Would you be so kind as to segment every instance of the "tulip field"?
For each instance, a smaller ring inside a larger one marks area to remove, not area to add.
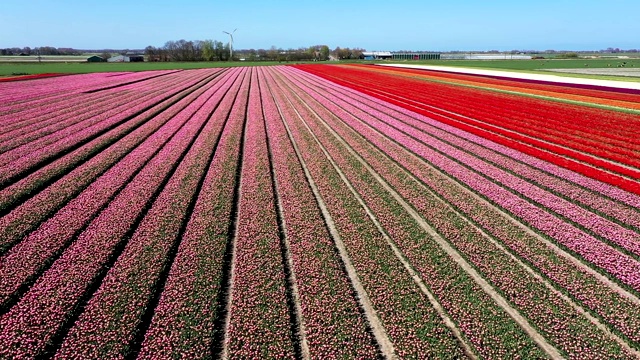
[[[82,74],[0,82],[0,359],[208,359],[462,359],[640,359],[640,91],[578,86],[378,66],[374,65],[300,65]]]

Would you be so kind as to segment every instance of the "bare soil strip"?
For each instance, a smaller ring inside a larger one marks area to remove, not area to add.
[[[284,125],[303,169],[308,182],[317,201],[330,233],[334,240],[335,244],[346,270],[348,276],[356,293],[361,306],[372,330],[374,336],[384,357],[388,359],[393,359],[397,358],[393,345],[373,307],[369,298],[349,257],[348,253],[329,212],[309,171],[291,132],[288,124],[284,121]]]
[[[238,163],[236,181],[237,186],[234,193],[233,216],[233,232],[230,237],[228,246],[229,254],[224,256],[229,258],[229,264],[226,270],[228,278],[228,282],[221,287],[221,292],[224,292],[223,299],[225,306],[223,311],[224,319],[224,328],[223,335],[219,337],[220,344],[213,344],[214,348],[219,348],[220,352],[219,354],[220,358],[227,359],[229,358],[228,338],[231,310],[232,295],[235,278],[236,250],[236,246],[239,222],[239,205],[242,194],[242,169],[247,131],[247,119],[245,110],[245,116],[241,142],[240,153],[238,159]]]
[[[297,338],[301,359],[310,359],[310,354],[309,345],[307,340],[304,320],[302,313],[300,298],[297,285],[297,281],[293,262],[291,255],[290,243],[287,236],[287,228],[283,211],[283,205],[279,190],[279,184],[276,172],[274,170],[269,136],[267,136],[267,144],[271,175],[273,179],[273,186],[279,226],[281,227],[281,244],[283,255],[283,259],[287,276],[286,282],[289,291],[293,308],[293,320],[295,324],[294,332]],[[269,134],[269,127],[265,117],[265,128]],[[279,104],[276,102],[279,111],[284,122]]]

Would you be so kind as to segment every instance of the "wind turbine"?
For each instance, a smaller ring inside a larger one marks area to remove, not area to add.
[[[234,60],[233,59],[233,35],[237,29],[236,27],[231,33],[224,31],[222,32],[228,34],[230,37],[230,61]]]

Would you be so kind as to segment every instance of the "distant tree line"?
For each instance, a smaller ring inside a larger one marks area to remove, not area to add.
[[[45,46],[32,48],[27,46],[22,48],[17,47],[0,49],[0,55],[15,55],[13,56],[24,55],[28,56],[37,55],[82,55],[82,51],[70,48],[58,48],[49,46]]]
[[[32,47],[22,47],[0,48],[0,55],[8,56],[68,55],[82,55],[88,53],[102,53],[103,57],[113,54],[144,53],[149,61],[227,61],[229,56],[229,44],[215,40],[197,40],[193,41],[179,40],[177,41],[167,41],[164,46],[160,47],[149,46],[143,50],[115,49],[101,49],[95,50],[67,48],[58,48],[50,46]],[[265,60],[270,61],[303,61],[326,60],[332,57],[339,60],[352,59],[358,59],[364,50],[360,48],[345,48],[337,47],[331,51],[327,45],[315,45],[308,47],[304,47],[284,49],[273,46],[268,49],[234,49],[234,60],[243,59],[253,61]],[[640,49],[623,49],[610,47],[605,49],[595,51],[587,50],[570,51],[564,50],[518,50],[504,51],[494,50],[482,51],[474,50],[473,53],[485,53],[489,54],[508,53],[516,54],[525,53],[568,54],[619,53],[639,53]],[[455,50],[441,53],[468,53],[468,50]],[[416,52],[411,49],[405,52]]]
[[[47,46],[33,48],[29,47],[21,48],[17,47],[0,49],[0,55],[16,56],[21,55],[31,56],[46,55],[80,55],[88,53],[99,53],[105,60],[115,54],[144,53],[147,61],[228,61],[230,53],[229,44],[215,40],[201,40],[189,41],[182,39],[175,41],[167,41],[162,47],[148,46],[143,50],[115,49],[102,49],[82,50],[70,48],[59,48]],[[331,58],[342,60],[360,58],[364,49],[360,48],[337,47],[332,50],[326,45],[311,45],[313,46],[285,49],[274,46],[268,49],[234,49],[233,55],[235,60],[243,59],[249,61],[275,61],[286,62],[309,61],[323,61]]]
[[[328,60],[332,57],[339,59],[358,59],[364,50],[359,48],[350,49],[337,47],[333,51],[326,45],[312,45],[314,46],[284,49],[273,46],[268,49],[234,49],[232,60],[261,61],[278,61],[282,62],[297,61],[321,61]],[[189,41],[182,39],[175,41],[168,41],[161,47],[147,46],[144,51],[148,61],[228,61],[230,54],[229,43],[225,43],[215,40],[201,40]]]

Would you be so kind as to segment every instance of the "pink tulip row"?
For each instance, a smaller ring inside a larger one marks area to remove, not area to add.
[[[420,274],[423,280],[440,301],[442,305],[481,357],[495,357],[502,358],[514,356],[514,353],[531,351],[530,356],[543,356],[513,320],[490,300],[486,294],[444,252],[404,211],[400,206],[355,159],[350,157],[345,149],[324,128],[322,124],[315,120],[308,123],[315,133],[374,213],[396,244]],[[325,120],[329,121],[337,112],[326,108],[321,98],[315,97],[319,103],[313,108]],[[338,127],[330,125],[336,132]],[[305,99],[306,104],[313,101]]]
[[[151,109],[101,137],[70,153],[0,192],[3,196],[2,208],[6,209],[12,204],[12,200],[33,192],[49,179],[69,171],[65,176],[34,196],[30,198],[0,219],[0,232],[2,240],[0,247],[3,252],[27,234],[56,211],[64,204],[93,183],[90,189],[85,190],[85,195],[75,200],[76,206],[68,207],[64,212],[72,211],[80,215],[69,216],[61,215],[67,222],[72,220],[77,226],[90,219],[93,213],[101,208],[130,178],[184,123],[185,117],[178,117],[169,122],[169,126],[161,127],[197,99],[209,87],[204,87],[196,90],[173,106],[167,107],[177,99],[162,102],[159,108]],[[146,139],[148,145],[140,147],[124,159],[131,159],[123,161],[103,175],[102,180],[95,183],[96,179]],[[52,227],[67,231],[75,228],[69,226],[57,227],[55,218],[50,220]],[[85,160],[118,139],[115,144],[81,164]],[[219,82],[212,82],[209,86],[221,86]],[[41,232],[48,235],[49,231],[45,226]],[[148,122],[150,116],[154,116],[152,120]],[[128,131],[132,132],[122,138]],[[156,114],[166,108],[164,112]]]
[[[0,325],[3,329],[0,339],[0,354],[5,357],[29,357],[41,354],[56,333],[61,330],[94,282],[101,278],[101,274],[127,240],[127,234],[151,202],[155,193],[159,192],[173,169],[199,133],[201,124],[207,119],[198,117],[190,126],[185,126],[164,146],[91,223],[39,279],[10,311],[0,318]],[[186,121],[192,115],[188,113],[181,113],[177,117],[184,116]],[[29,347],[20,346],[21,343],[31,343]]]
[[[280,243],[274,195],[267,152],[266,135],[259,89],[257,85],[257,73],[253,70],[251,76],[247,113],[246,133],[244,143],[238,211],[234,248],[235,248],[228,320],[225,342],[225,348],[229,358],[294,358],[293,339],[286,296],[285,279]]]
[[[86,226],[155,154],[168,144],[178,131],[191,131],[187,123],[200,107],[204,106],[208,100],[215,105],[226,90],[226,86],[216,86],[213,83],[187,97],[175,111],[167,111],[149,121],[143,134],[149,135],[149,131],[155,131],[144,143],[132,150],[133,146],[144,140],[137,136],[132,136],[119,141],[121,151],[133,150],[96,180],[89,177],[82,178],[72,173],[25,203],[19,208],[5,217],[26,227],[19,217],[12,216],[23,214],[27,216],[34,213],[34,207],[40,211],[40,222],[47,213],[46,209],[59,204],[66,198],[57,187],[62,185],[64,189],[74,189],[74,182],[92,182],[86,189],[30,234],[3,257],[1,261],[6,265],[0,270],[0,274],[6,279],[0,286],[0,304],[8,302],[25,282],[34,277],[49,263],[51,258],[61,251],[73,240],[74,236]],[[104,156],[113,163],[118,159],[105,152],[94,158],[98,160]],[[105,164],[88,162],[84,165],[107,165]],[[38,220],[33,218],[27,219],[33,221]],[[67,198],[74,194],[66,194]]]
[[[295,113],[283,97],[287,95],[285,90],[278,89],[272,75],[260,70],[261,95],[269,139],[270,150],[279,200],[281,204],[286,239],[289,243],[292,266],[292,271],[295,275],[299,297],[304,334],[309,348],[309,355],[313,358],[323,359],[364,357],[375,358],[377,350],[373,344],[373,339],[367,330],[356,299],[342,266],[341,261],[335,251],[335,246],[327,229],[317,204],[283,123],[295,121]],[[415,350],[420,348],[417,343],[411,342]],[[274,92],[275,100],[270,92]]]
[[[91,104],[84,103],[84,100],[75,98],[66,99],[66,104],[71,108],[73,104],[80,103],[79,107],[76,111],[62,117],[53,116],[50,112],[43,112],[41,107],[38,112],[48,121],[41,121],[35,120],[38,126],[43,123],[53,123],[52,128],[46,127],[37,131],[18,136],[12,141],[19,145],[27,139],[35,140],[34,143],[26,144],[7,154],[1,154],[7,158],[2,162],[7,162],[28,150],[27,146],[36,151],[38,147],[44,146],[58,139],[68,127],[67,125],[73,124],[77,128],[88,124],[86,121],[75,125],[77,119],[83,119],[91,122],[95,122],[92,118],[116,107],[120,106],[123,110],[144,109],[144,108],[151,109],[160,107],[163,102],[166,103],[168,99],[177,95],[183,96],[181,92],[186,91],[190,88],[194,89],[200,86],[196,83],[203,80],[196,73],[190,76],[186,76],[171,78],[167,77],[163,77],[163,82],[158,81],[152,84],[146,84],[146,87],[134,92],[138,94],[139,99],[135,99],[130,95],[130,99],[134,99],[127,104],[123,101],[106,100],[99,108],[93,109]],[[143,105],[144,99],[164,99],[157,96],[165,94],[165,100],[152,106]],[[166,86],[180,84],[180,87],[175,87],[166,92]],[[127,121],[115,128],[117,129],[127,127]],[[51,130],[54,127],[61,131],[55,131],[52,135]],[[117,97],[121,96],[114,92],[113,96]],[[9,147],[9,144],[5,144],[4,147]],[[41,142],[40,146],[36,144],[37,142]],[[181,85],[186,84],[184,88]],[[190,79],[194,81],[186,81]]]
[[[37,110],[43,108],[53,109],[55,111],[65,112],[64,108],[60,106],[65,103],[69,103],[69,98],[98,99],[102,96],[108,96],[111,94],[118,93],[117,88],[96,93],[85,93],[85,91],[104,83],[109,79],[103,76],[95,77],[99,74],[86,74],[45,79],[39,79],[35,81],[29,81],[19,86],[15,86],[13,97],[17,97],[22,100],[17,104],[13,105],[9,102],[5,102],[0,109],[0,123],[6,126],[15,124],[23,119],[29,120],[43,116],[42,112]],[[128,73],[127,76],[146,77],[150,77],[142,73]],[[157,81],[168,76],[163,76],[157,78],[153,77],[148,83],[152,81]],[[172,72],[164,72],[165,75],[170,75]]]
[[[32,167],[86,141],[90,140],[119,125],[126,121],[128,117],[134,116],[141,111],[156,104],[166,98],[166,94],[161,92],[147,98],[143,98],[141,102],[136,102],[136,93],[127,95],[128,101],[134,101],[133,107],[110,109],[96,116],[85,124],[79,124],[52,134],[41,137],[37,140],[4,153],[0,154],[0,166],[4,165],[7,170],[0,177],[0,185],[4,185],[11,178],[27,171]],[[187,83],[184,88],[195,85]]]
[[[25,136],[38,130],[45,128],[55,128],[57,122],[69,117],[78,112],[83,113],[91,113],[86,110],[93,110],[102,103],[110,101],[118,100],[119,94],[115,93],[109,94],[86,94],[76,95],[83,98],[83,102],[78,102],[75,96],[59,102],[55,104],[49,104],[44,106],[48,111],[42,114],[42,107],[35,108],[31,111],[23,111],[16,113],[10,115],[13,121],[9,124],[4,125],[0,131],[0,141],[10,139],[15,136]],[[83,114],[85,118],[89,116]]]
[[[540,268],[544,274],[560,284],[560,288],[570,289],[571,294],[608,321],[625,335],[636,342],[640,339],[637,333],[632,330],[640,325],[640,312],[635,304],[606,286],[582,269],[556,254],[530,234],[515,226],[491,209],[472,197],[465,194],[447,179],[430,170],[414,158],[404,155],[404,150],[393,142],[385,140],[365,126],[352,121],[351,126],[360,134],[364,136],[415,175],[452,205],[478,223],[522,257]],[[395,183],[396,189],[407,189],[407,183]],[[390,167],[386,164],[377,166],[378,171],[383,172]],[[636,316],[620,317],[621,312],[629,315],[636,314]],[[339,113],[339,109],[333,107],[332,112]]]
[[[484,177],[473,170],[482,168],[486,163],[467,155],[458,153],[456,159],[465,163],[466,167],[441,153],[435,152],[423,143],[408,135],[391,128],[384,123],[373,120],[370,124],[391,136],[405,147],[418,155],[467,186],[491,200],[514,215],[558,242],[579,254],[589,261],[609,272],[622,282],[637,290],[640,290],[640,264],[637,260],[598,240],[591,235],[555,216],[545,208],[541,208]],[[624,238],[612,238],[619,244],[632,249],[633,243]],[[507,177],[502,177],[495,180],[502,182],[508,181]]]
[[[0,109],[3,113],[8,112],[16,105],[22,104],[25,107],[16,110],[22,111],[30,109],[32,105],[36,105],[38,101],[45,101],[52,98],[59,98],[71,92],[85,88],[90,84],[96,84],[106,81],[105,73],[94,73],[92,74],[80,74],[69,77],[63,81],[58,77],[42,78],[28,81],[16,82],[4,82],[0,84]]]
[[[106,146],[108,146],[119,137],[117,134],[125,134],[140,125],[140,119],[143,119],[161,111],[169,104],[173,103],[178,99],[184,96],[185,92],[190,92],[197,88],[197,86],[192,86],[184,90],[176,87],[175,91],[165,92],[166,99],[117,127],[110,130],[101,136],[83,145],[78,149],[71,152],[81,159],[83,159],[92,154],[100,151]],[[8,191],[12,186],[2,190],[7,197],[0,197],[0,209],[6,211],[7,205],[12,198],[20,197],[15,194],[20,192],[20,190],[14,191]],[[64,158],[70,158],[69,153],[59,158],[52,163],[43,168],[48,168],[61,169],[61,166],[51,166]],[[37,181],[43,183],[47,181],[39,176]],[[81,103],[83,100],[75,98],[73,102]],[[97,109],[99,113],[106,109]],[[43,171],[42,167],[35,172]],[[18,182],[25,184],[24,179]],[[36,189],[29,189],[28,192],[32,192]],[[27,176],[32,178],[34,174]],[[185,77],[183,80],[189,79]]]
[[[65,101],[68,97],[83,93],[90,90],[127,83],[133,81],[146,79],[169,74],[176,71],[162,71],[140,72],[124,73],[119,77],[107,76],[107,73],[101,73],[85,74],[41,79],[24,82],[4,83],[0,85],[0,93],[7,94],[0,108],[0,113],[5,114],[18,113],[24,111],[30,111],[35,108],[46,107],[59,101]],[[0,118],[0,123],[12,122],[12,118],[4,116]]]
[[[178,164],[175,171],[137,228],[116,262],[106,275],[99,288],[88,303],[83,312],[69,332],[56,356],[61,359],[79,357],[93,358],[126,356],[132,352],[132,346],[146,311],[151,311],[150,304],[159,284],[161,273],[170,266],[171,249],[176,247],[183,223],[187,218],[187,212],[202,179],[225,122],[208,120],[222,97],[208,98],[211,94],[205,93],[198,98],[206,101],[191,117],[185,127],[192,128],[199,135],[184,157]],[[121,279],[129,279],[125,283]]]
[[[85,129],[102,125],[114,126],[107,121],[114,119],[114,115],[126,109],[135,109],[135,106],[158,96],[158,94],[149,95],[140,99],[138,94],[130,94],[123,98],[118,107],[112,108],[104,103],[105,108],[94,116],[77,122],[73,116],[71,117],[70,124],[62,124],[69,126],[64,126],[56,131],[49,133],[45,130],[40,133],[36,132],[36,138],[25,142],[21,141],[21,137],[15,137],[15,140],[10,141],[3,147],[0,156],[0,166],[8,164],[17,160],[22,161],[26,156],[31,155],[38,150],[60,141],[61,139],[65,141],[74,141],[73,136]],[[129,102],[132,106],[126,107]]]
[[[182,70],[160,70],[136,72],[132,72],[115,76],[105,76],[104,81],[97,83],[93,86],[82,89],[82,92],[93,92],[109,90],[114,88],[125,89],[132,84],[137,87],[147,81],[160,77],[173,74],[181,75]],[[194,72],[210,71],[206,69],[199,69]]]
[[[4,126],[0,132],[0,139],[3,143],[0,149],[2,151],[56,131],[90,118],[108,109],[114,109],[126,103],[126,98],[122,97],[123,92],[129,93],[134,92],[137,96],[136,101],[141,101],[148,94],[157,93],[159,89],[163,90],[178,80],[184,81],[184,75],[176,74],[167,75],[149,80],[144,83],[144,88],[137,83],[138,88],[126,89],[113,89],[98,93],[87,94],[81,93],[75,94],[71,97],[66,97],[54,103],[35,106],[31,109],[10,115],[11,123]],[[43,114],[42,107],[47,107],[47,112]],[[12,139],[11,143],[6,143],[6,139]]]
[[[24,134],[31,131],[56,124],[62,119],[71,115],[79,113],[85,113],[89,110],[93,110],[101,104],[107,101],[119,100],[124,92],[118,89],[113,89],[101,92],[88,94],[76,91],[70,92],[63,91],[59,89],[55,96],[49,97],[47,102],[39,102],[31,104],[28,108],[13,112],[7,111],[3,112],[0,116],[0,123],[5,123],[0,132],[4,138],[10,133]],[[161,77],[145,82],[145,85],[164,83],[169,84],[175,81],[181,77],[176,74]],[[75,76],[58,79],[57,87],[71,81],[71,79],[78,81]],[[154,91],[150,86],[146,86],[145,92]],[[139,94],[143,94],[140,88],[135,91]],[[88,86],[86,84],[79,82],[80,86]],[[48,110],[45,114],[42,110],[44,108]]]
[[[384,133],[407,149],[421,157],[475,191],[491,200],[517,217],[542,232],[547,236],[577,253],[588,261],[610,273],[623,283],[634,289],[640,289],[640,264],[637,260],[598,240],[591,235],[555,216],[551,213],[542,208],[538,207],[495,183],[485,178],[473,170],[484,167],[484,163],[466,154],[460,154],[455,160],[466,161],[466,167],[442,153],[436,152],[424,143],[411,136],[388,125],[391,119],[370,119],[367,124]],[[615,239],[618,243],[633,247],[633,244],[623,239]]]
[[[313,141],[304,126],[299,121],[290,123],[296,140],[308,160],[308,165],[346,245],[363,282],[370,284],[370,297],[390,336],[403,356],[416,356],[433,352],[436,357],[456,349],[451,343],[453,339],[444,328],[440,318],[430,308],[426,298],[418,294],[415,286],[385,241],[327,161],[317,155],[323,153]],[[345,164],[341,161],[345,151],[332,142],[331,137],[303,106],[298,105],[298,110],[317,136],[353,182],[355,187],[399,246],[422,249],[421,256],[409,260],[422,276],[423,280],[432,291],[478,353],[484,357],[508,357],[520,352],[534,356],[543,356],[535,345],[516,323],[511,319],[440,249],[403,211],[388,194],[382,194],[366,192],[376,181],[362,173],[355,175],[351,172],[356,163]],[[315,111],[322,113],[321,117],[331,116],[321,105],[312,105]],[[439,335],[437,342],[427,338],[420,339],[420,334]],[[299,92],[305,99],[305,103],[312,104],[304,92]],[[422,316],[415,312],[417,307],[422,308]],[[372,184],[362,188],[363,183]]]
[[[224,128],[213,158],[197,199],[188,224],[183,236],[165,285],[139,353],[140,359],[149,359],[177,357],[187,359],[204,359],[210,357],[215,336],[225,329],[215,328],[216,320],[221,316],[217,302],[223,287],[224,260],[227,243],[232,237],[229,224],[233,215],[234,190],[237,186],[236,181],[236,173],[238,169],[241,140],[243,133],[248,86],[244,85],[240,93],[240,86],[243,81],[248,82],[248,72],[245,68],[237,77],[231,89],[219,105],[220,111],[215,111],[210,122],[228,122]]]
[[[31,129],[27,124],[16,124],[20,127],[17,131],[6,133],[1,137],[5,140],[0,148],[1,153],[12,151],[16,154],[8,159],[15,159],[16,157],[52,143],[63,138],[71,135],[84,127],[91,126],[97,122],[101,114],[108,110],[115,109],[122,111],[143,101],[153,97],[153,93],[146,91],[145,93],[132,95],[131,97],[116,97],[112,98],[107,96],[102,102],[97,104],[89,102],[80,108],[70,109],[70,112],[57,116],[50,114],[45,122],[43,119],[34,119],[33,123],[35,129]],[[75,103],[78,99],[70,99],[69,102]],[[26,151],[20,152],[17,148],[21,148]]]
[[[36,170],[27,176],[0,190],[0,210],[7,211],[20,199],[29,194],[34,194],[38,189],[57,176],[60,176],[75,168],[78,164],[103,150],[131,131],[142,124],[155,113],[159,111],[173,101],[174,97],[160,103],[132,119],[113,129],[107,132],[103,135],[85,144],[79,148]]]

